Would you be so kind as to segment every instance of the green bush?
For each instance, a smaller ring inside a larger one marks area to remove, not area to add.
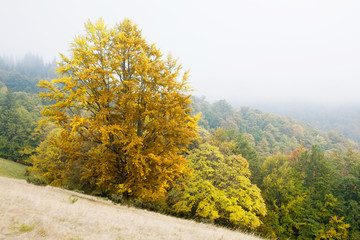
[[[30,176],[26,178],[26,181],[29,183],[33,183],[31,184],[42,186],[46,186],[47,184],[47,182],[43,179],[38,178],[31,176]]]

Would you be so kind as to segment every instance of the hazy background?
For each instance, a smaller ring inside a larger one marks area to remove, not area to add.
[[[185,68],[191,70],[191,84],[195,90],[194,95],[200,96],[204,95],[208,100],[225,99],[233,103],[244,104],[252,102],[304,102],[335,103],[360,102],[359,92],[360,86],[360,1],[304,0],[289,1],[284,0],[192,1],[135,1],[65,0],[57,1],[23,0],[0,0],[0,55],[18,58],[29,52],[37,54],[48,61],[58,58],[58,52],[66,53],[74,36],[83,33],[83,23],[89,19],[95,21],[101,16],[110,27],[127,17],[139,25],[148,41],[155,42],[165,55],[169,52],[178,57]]]

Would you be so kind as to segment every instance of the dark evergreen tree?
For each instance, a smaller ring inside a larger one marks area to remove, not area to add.
[[[20,125],[20,119],[15,108],[14,101],[14,97],[11,91],[6,93],[4,101],[0,105],[0,157],[8,159],[16,160],[20,156],[18,152],[20,149],[21,142],[22,128]]]

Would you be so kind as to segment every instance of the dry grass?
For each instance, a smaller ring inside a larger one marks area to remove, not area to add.
[[[29,184],[22,180],[0,177],[0,239],[116,239],[167,239],[171,240],[182,239],[204,239],[208,240],[217,239],[235,239],[254,240],[259,238],[241,233],[209,225],[162,215],[147,211],[114,204],[101,199],[53,187],[42,187]]]

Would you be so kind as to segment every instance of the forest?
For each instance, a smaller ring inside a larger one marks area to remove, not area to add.
[[[59,63],[44,63],[41,57],[29,54],[17,61],[0,57],[0,157],[28,165],[28,180],[35,183],[43,183],[105,197],[120,203],[133,205],[185,218],[257,232],[265,237],[276,239],[360,239],[360,143],[346,138],[334,131],[324,132],[302,122],[286,117],[245,107],[237,110],[223,99],[210,104],[204,97],[192,97],[188,92],[188,74],[180,71],[180,65],[172,58],[163,59],[158,49],[144,40],[139,29],[127,19],[110,31],[103,26],[102,22],[86,24],[86,37],[75,39],[72,58],[63,57]],[[125,55],[115,55],[124,47]],[[99,55],[105,45],[107,50]]]
[[[360,118],[359,103],[343,102],[335,103],[319,103],[279,102],[273,102],[267,103],[261,102],[253,103],[249,102],[243,104],[262,111],[275,113],[283,116],[287,116],[308,124],[322,131],[335,131],[345,137],[360,143]],[[239,104],[234,103],[234,107]]]

